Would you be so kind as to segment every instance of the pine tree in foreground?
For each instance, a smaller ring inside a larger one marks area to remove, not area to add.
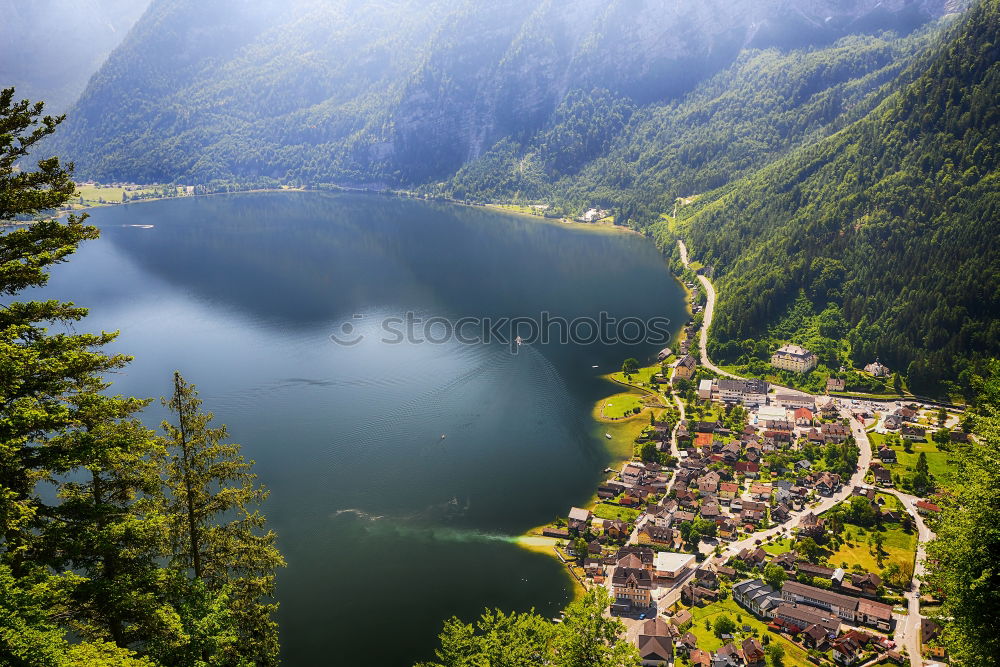
[[[6,300],[48,281],[48,268],[65,261],[83,240],[97,238],[97,229],[83,224],[84,217],[69,216],[65,221],[42,219],[0,234],[0,295],[5,302],[0,310],[0,665],[51,667],[86,665],[96,667],[152,665],[123,644],[129,643],[130,629],[147,618],[147,584],[153,562],[145,521],[145,509],[136,504],[149,479],[144,470],[126,471],[131,465],[118,455],[149,439],[128,420],[142,402],[105,396],[104,373],[123,367],[129,359],[100,351],[116,334],[51,333],[46,327],[55,324],[68,328],[87,314],[73,303]],[[42,160],[32,169],[26,159],[37,143],[54,132],[63,117],[42,116],[43,104],[14,100],[14,89],[0,90],[0,220],[35,218],[66,203],[75,190],[70,173],[55,157]],[[57,485],[57,498],[40,490]],[[70,486],[67,478],[91,480]]]
[[[173,395],[164,401],[174,418],[163,422],[167,445],[165,512],[172,549],[171,568],[184,576],[183,595],[203,612],[191,615],[193,620],[209,617],[216,625],[215,630],[195,639],[204,655],[216,655],[220,665],[239,665],[248,661],[258,667],[276,664],[278,651],[277,626],[271,617],[277,606],[272,600],[276,568],[285,564],[275,545],[275,534],[265,528],[265,519],[258,508],[268,495],[251,469],[254,462],[244,459],[237,444],[222,442],[228,437],[225,426],[211,427],[212,413],[202,412],[197,390],[175,372]],[[200,619],[197,627],[205,628]]]

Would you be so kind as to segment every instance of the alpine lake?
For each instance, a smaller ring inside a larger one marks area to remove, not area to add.
[[[673,334],[686,318],[682,292],[653,244],[638,235],[549,222],[487,209],[367,194],[304,192],[272,192],[185,198],[93,209],[89,222],[101,228],[101,237],[55,268],[49,285],[26,296],[65,299],[91,309],[76,331],[121,330],[110,351],[134,354],[135,360],[113,380],[112,392],[154,398],[169,394],[174,369],[198,386],[205,407],[226,425],[271,493],[263,508],[288,564],[277,575],[283,663],[294,667],[320,665],[406,665],[432,658],[443,620],[453,615],[473,621],[486,606],[555,616],[573,596],[572,579],[554,556],[518,546],[516,537],[590,499],[612,457],[602,426],[591,415],[597,401],[620,390],[603,378],[632,356],[647,365],[664,344],[615,342],[475,340],[478,319],[468,319],[459,332],[448,327],[462,318],[595,318],[669,318]],[[155,428],[166,414],[156,400],[142,418]]]

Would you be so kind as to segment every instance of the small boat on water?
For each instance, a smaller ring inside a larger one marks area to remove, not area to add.
[[[592,365],[592,368],[596,368],[594,369],[598,368],[598,365]]]
[[[523,339],[519,336],[517,336],[515,340],[515,343],[519,346],[523,344]]]
[[[612,437],[610,433],[605,433],[605,437],[610,440]]]
[[[446,434],[441,434],[440,439],[442,440],[446,438]]]

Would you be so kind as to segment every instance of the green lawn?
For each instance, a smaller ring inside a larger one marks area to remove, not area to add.
[[[724,407],[716,402],[707,403],[703,401],[696,401],[692,402],[688,401],[685,405],[686,412],[689,419],[703,421],[720,421],[724,415]]]
[[[592,512],[596,517],[609,520],[620,519],[633,523],[640,513],[640,510],[604,503],[598,503],[593,507]]]
[[[768,632],[765,623],[755,618],[752,613],[740,607],[730,598],[702,607],[693,607],[689,609],[693,617],[691,632],[697,637],[699,649],[710,651],[718,650],[725,643],[715,636],[714,632],[705,628],[705,619],[713,623],[718,616],[724,614],[728,615],[737,623],[738,629],[736,633],[737,644],[747,635],[742,630],[743,625],[749,626],[761,640],[766,635],[770,635],[770,641],[780,643],[785,650],[784,664],[789,667],[795,667],[809,665],[806,651],[777,634]]]
[[[79,187],[74,195],[75,200],[70,203],[78,203],[81,196],[86,204],[98,204],[102,198],[105,202],[121,203],[123,193],[127,192],[130,199],[138,195],[158,194],[160,189],[152,187],[144,188],[128,191],[120,187],[91,186]]]
[[[601,415],[607,418],[619,418],[633,414],[635,408],[643,408],[642,399],[644,395],[634,392],[623,392],[611,396],[603,400],[601,404]]]
[[[772,555],[778,555],[793,550],[794,541],[790,538],[785,538],[772,542],[761,545],[764,551]]]
[[[884,541],[882,549],[887,554],[883,556],[883,565],[880,567],[868,543],[869,536],[875,532],[877,528],[865,528],[849,524],[845,528],[845,535],[849,532],[854,536],[849,545],[846,541],[840,545],[837,551],[829,556],[831,566],[840,567],[845,565],[848,569],[856,564],[870,572],[879,573],[888,562],[896,561],[912,563],[915,557],[917,541],[916,530],[906,533],[899,524],[885,524],[882,531]]]
[[[934,478],[938,486],[949,486],[953,481],[953,476],[957,471],[959,460],[958,453],[954,451],[950,452],[941,451],[933,441],[918,441],[910,443],[910,452],[905,451],[904,445],[892,445],[891,447],[897,454],[897,463],[885,466],[894,474],[898,473],[904,476],[912,475],[915,470],[920,453],[925,453],[927,460],[929,472]],[[873,447],[873,453],[877,454],[879,447],[885,443],[885,435],[872,432],[869,436]]]
[[[628,378],[619,371],[610,374],[610,377],[616,382],[648,388],[652,377],[658,373],[663,373],[662,363],[658,363],[647,367],[640,368]],[[666,359],[663,363],[668,363],[676,358],[672,356]],[[665,380],[669,378],[668,374],[664,373]]]
[[[905,509],[897,497],[888,493],[876,493],[876,499],[883,501],[882,509],[889,511],[905,511]]]

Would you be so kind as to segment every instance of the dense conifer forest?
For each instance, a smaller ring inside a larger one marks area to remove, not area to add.
[[[867,116],[814,146],[805,146],[751,176],[703,197],[693,207],[695,212],[672,226],[689,240],[698,259],[717,268],[721,297],[713,331],[713,354],[728,361],[754,351],[744,340],[761,337],[804,295],[817,315],[822,310],[829,320],[827,337],[850,342],[850,361],[861,366],[877,358],[905,374],[912,390],[938,393],[950,383],[968,393],[970,367],[1000,352],[1000,246],[1000,185],[997,147],[1000,143],[1000,14],[994,1],[980,4],[940,45],[911,65],[917,78],[892,94]],[[672,227],[666,220],[655,227]]]

